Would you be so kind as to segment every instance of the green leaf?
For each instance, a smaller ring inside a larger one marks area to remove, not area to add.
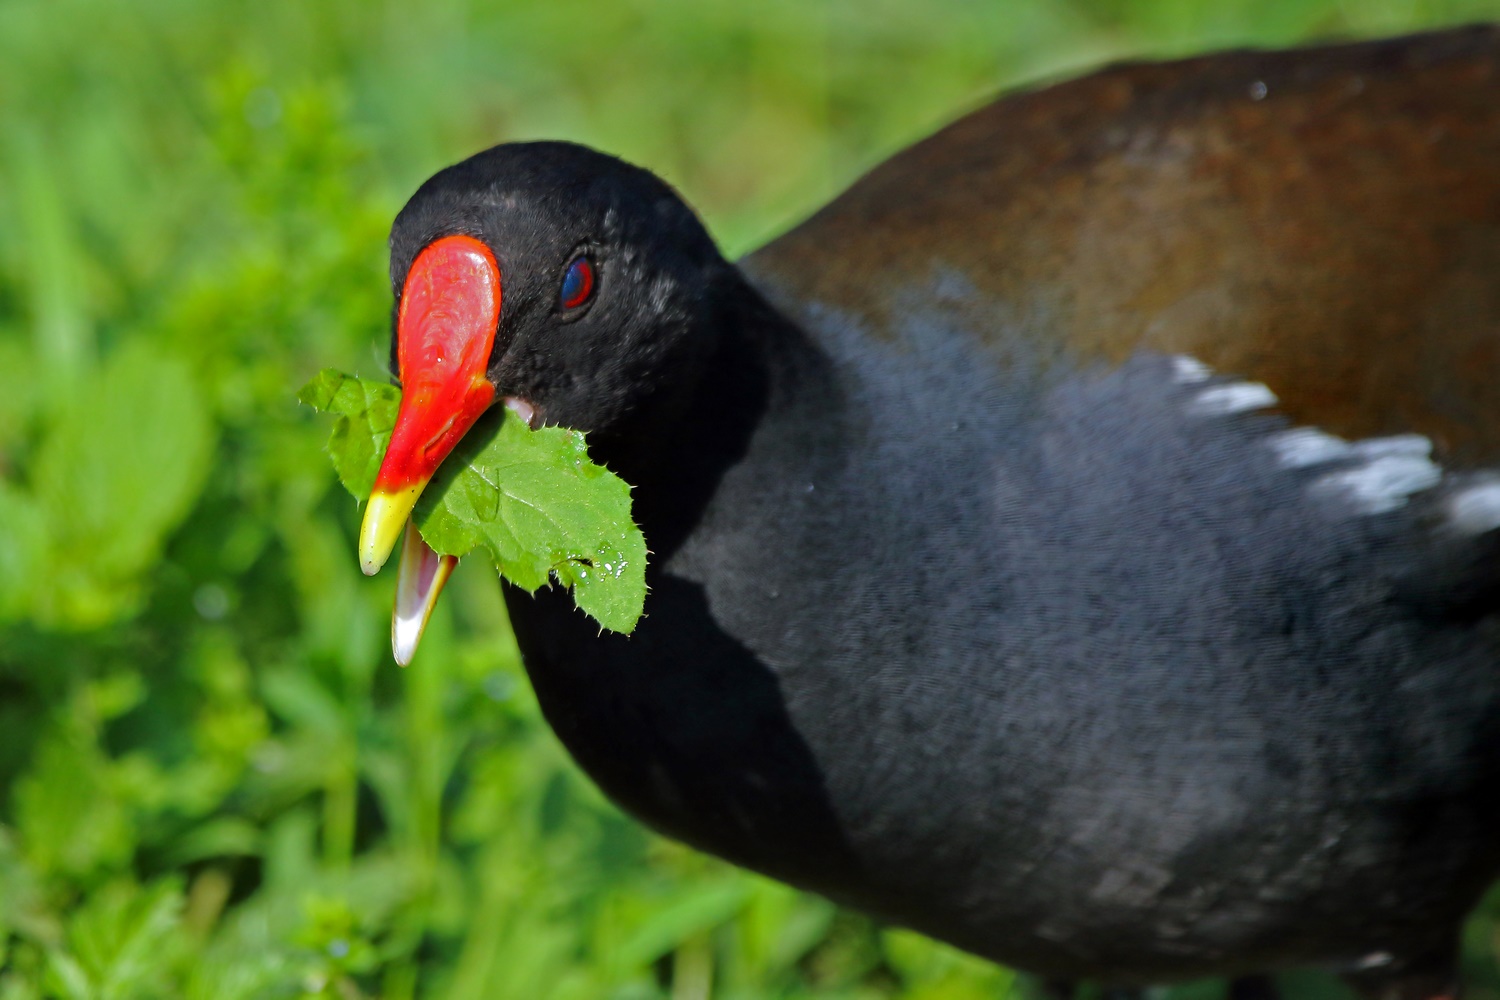
[[[362,502],[368,498],[393,429],[399,405],[400,390],[391,385],[347,375],[332,369],[324,369],[297,394],[299,400],[321,411],[338,414],[327,448],[341,482],[348,491]]]
[[[32,609],[38,584],[44,577],[47,520],[44,513],[29,496],[0,479],[0,524],[6,525],[6,530],[0,532],[0,621],[20,617]]]
[[[68,878],[84,878],[118,868],[130,858],[135,846],[135,834],[128,811],[110,787],[110,762],[94,742],[57,733],[41,741],[26,772],[15,782],[13,794],[17,833],[27,859],[38,872]]]
[[[690,937],[718,926],[732,919],[743,910],[750,897],[750,885],[740,878],[702,884],[686,890],[670,904],[658,907],[652,914],[618,949],[617,959],[626,966],[650,963],[683,944]]]
[[[479,547],[487,551],[506,580],[530,592],[555,579],[572,590],[577,605],[609,630],[630,633],[641,615],[645,594],[645,538],[630,517],[630,486],[589,458],[583,433],[552,426],[534,430],[503,408],[494,408],[476,423],[440,468],[418,502],[412,515],[425,542],[439,553],[461,556]],[[298,393],[299,400],[339,416],[327,447],[342,484],[358,499],[367,499],[394,425],[400,394],[394,387],[325,369]]]
[[[66,937],[66,949],[52,949],[47,958],[55,992],[72,1000],[147,998],[164,995],[164,970],[174,950],[184,901],[175,879],[165,879],[143,888],[123,880],[111,883],[92,894],[85,905],[71,915]]]
[[[181,360],[140,340],[119,348],[54,421],[38,449],[31,477],[36,508],[46,513],[50,604],[40,615],[56,625],[92,628],[132,612],[139,601],[143,574],[159,560],[168,534],[187,514],[199,496],[213,460],[214,427],[189,368]]]

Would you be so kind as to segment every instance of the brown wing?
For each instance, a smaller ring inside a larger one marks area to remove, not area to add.
[[[1119,360],[1141,347],[1194,356],[1221,372],[1259,379],[1276,390],[1289,417],[1350,437],[1418,430],[1463,464],[1500,462],[1500,28],[1479,27],[1388,41],[1274,53],[1237,52],[1166,64],[1118,66],[1080,80],[1001,100],[959,121],[879,167],[807,222],[746,261],[789,301],[829,303],[864,316],[877,335],[922,301],[915,289],[955,270],[978,288],[967,323],[993,340],[1022,337],[1030,349],[1069,352],[1076,361]]]

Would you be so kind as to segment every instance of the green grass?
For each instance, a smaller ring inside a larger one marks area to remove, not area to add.
[[[386,647],[392,578],[363,579],[353,557],[357,514],[319,450],[326,431],[292,394],[324,364],[378,375],[387,334],[386,226],[406,195],[434,169],[501,139],[548,136],[589,142],[654,168],[684,190],[731,253],[747,250],[812,210],[863,169],[998,90],[1126,55],[1387,32],[1500,15],[1500,2],[1113,0],[659,2],[398,3],[3,0],[0,20],[0,999],[339,996],[466,998],[997,998],[1012,988],[1011,974],[653,838],[614,810],[572,767],[538,716],[489,573],[462,565],[413,669],[397,671]],[[1469,953],[1479,998],[1498,998],[1495,920],[1475,921]],[[1299,998],[1337,995],[1326,976],[1288,980]]]

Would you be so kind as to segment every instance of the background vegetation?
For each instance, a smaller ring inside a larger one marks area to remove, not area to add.
[[[997,998],[1013,986],[1010,974],[657,840],[617,813],[577,774],[540,720],[488,574],[462,566],[415,667],[398,672],[387,653],[391,577],[362,579],[353,556],[357,514],[319,450],[326,430],[292,393],[323,364],[378,374],[387,334],[386,226],[406,196],[433,169],[501,139],[547,136],[587,141],[657,169],[687,193],[731,253],[747,250],[811,210],[864,168],[999,89],[1123,55],[1382,33],[1500,15],[1498,0],[1010,0],[838,0],[709,4],[699,0],[468,2],[0,0],[0,999],[339,996],[466,998]],[[1477,919],[1468,951],[1480,998],[1496,998],[1496,923]],[[1315,975],[1289,983],[1301,997],[1331,996],[1337,988]],[[1210,983],[1174,993],[1212,996]]]

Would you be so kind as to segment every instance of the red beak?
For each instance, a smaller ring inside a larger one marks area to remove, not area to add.
[[[360,566],[368,576],[377,572],[390,555],[421,492],[444,459],[482,413],[496,400],[496,389],[485,373],[493,346],[502,300],[500,272],[492,252],[481,242],[469,236],[448,236],[436,240],[419,252],[405,279],[397,320],[397,361],[403,393],[394,429],[365,512],[359,543]]]

